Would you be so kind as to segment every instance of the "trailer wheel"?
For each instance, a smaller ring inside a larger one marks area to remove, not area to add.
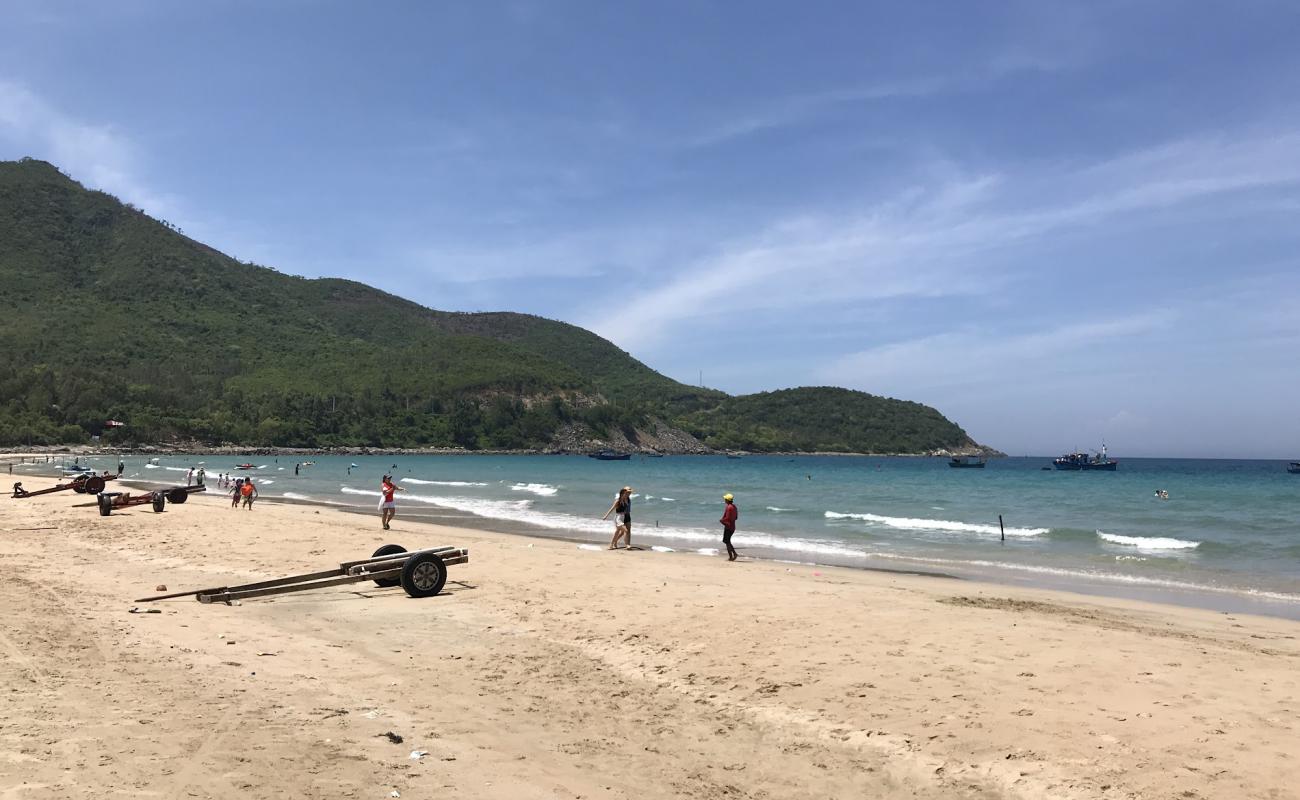
[[[406,548],[397,544],[385,544],[376,549],[372,555],[374,557],[399,554],[407,552]],[[384,578],[373,581],[380,587],[391,587],[401,585],[401,578]]]
[[[75,493],[80,494],[86,493],[86,486],[85,482],[78,481],[74,481],[71,486],[71,487]]]
[[[409,559],[403,568],[401,578],[401,585],[408,595],[415,598],[431,597],[438,594],[444,586],[447,578],[446,566],[436,553],[423,553]]]
[[[102,493],[106,486],[105,478],[98,476],[89,476],[84,482],[78,491],[85,493],[96,494]]]
[[[176,487],[166,492],[166,499],[175,504],[182,504],[186,502],[188,498],[188,492],[183,487]]]
[[[151,499],[153,511],[157,513],[164,511],[167,500],[165,494],[160,491],[154,491]]]
[[[101,516],[110,516],[112,508],[112,498],[104,494],[100,494],[97,498],[99,512]]]

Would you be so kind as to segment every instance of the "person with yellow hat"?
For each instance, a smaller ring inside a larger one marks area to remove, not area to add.
[[[723,494],[724,508],[723,515],[720,521],[723,527],[723,542],[728,552],[728,561],[735,561],[738,555],[731,543],[731,538],[734,533],[739,512],[731,493]]]

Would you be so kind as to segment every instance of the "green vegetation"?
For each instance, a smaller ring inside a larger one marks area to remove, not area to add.
[[[673,382],[592,333],[564,323],[515,313],[441,313],[351,281],[298,278],[229,258],[102,192],[88,191],[44,161],[0,162],[0,279],[0,444],[82,443],[95,434],[110,443],[149,443],[179,439],[261,446],[328,446],[512,448],[547,447],[566,423],[584,423],[598,435],[629,434],[657,418],[687,428],[713,446],[751,449],[911,451],[970,443],[963,431],[930,408],[843,390],[804,389],[738,398]],[[109,419],[125,421],[125,428],[106,429]]]
[[[682,420],[682,427],[717,448],[763,451],[917,453],[944,448],[977,448],[962,429],[929,406],[834,387],[809,387],[728,398],[714,408],[694,413]]]

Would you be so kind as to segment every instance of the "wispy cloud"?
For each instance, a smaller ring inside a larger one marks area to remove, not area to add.
[[[986,383],[992,375],[1004,376],[1013,381],[1027,373],[1053,372],[1052,366],[1064,357],[1116,342],[1127,342],[1166,329],[1175,322],[1177,315],[1169,310],[1113,318],[1061,324],[1049,329],[1011,335],[974,326],[921,338],[874,347],[836,359],[822,370],[828,379],[850,377],[854,385],[866,387],[908,388],[911,392]],[[1066,362],[1077,366],[1078,360],[1070,357]]]
[[[619,313],[587,320],[596,330],[629,348],[647,347],[684,322],[709,313],[723,297],[733,312],[779,306],[789,318],[816,315],[819,304],[898,297],[930,297],[991,292],[1015,274],[1016,258],[989,258],[1041,244],[1050,237],[1104,223],[1139,227],[1147,214],[1187,205],[1199,200],[1300,185],[1300,134],[1286,131],[1246,137],[1185,140],[1084,164],[1023,165],[999,174],[949,178],[938,184],[916,186],[854,212],[779,220],[754,235],[724,241],[712,256],[695,260],[673,272],[673,277],[641,299],[657,313],[635,321]]]
[[[28,155],[50,161],[88,186],[110,192],[144,209],[154,215],[175,220],[176,208],[175,198],[155,192],[138,177],[136,166],[136,149],[128,137],[111,125],[90,123],[71,117],[18,82],[0,79],[0,142],[15,155]]]

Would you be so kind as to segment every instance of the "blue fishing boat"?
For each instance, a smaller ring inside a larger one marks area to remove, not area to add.
[[[1105,444],[1097,455],[1093,455],[1083,452],[1070,453],[1054,459],[1053,464],[1057,470],[1076,471],[1115,471],[1119,462],[1108,457]]]

